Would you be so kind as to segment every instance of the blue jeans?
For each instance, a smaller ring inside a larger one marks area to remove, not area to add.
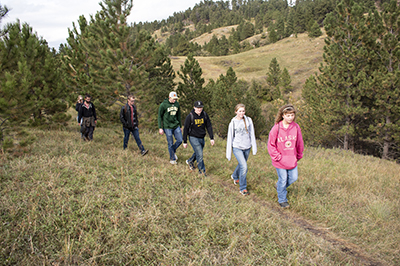
[[[238,180],[239,178],[240,191],[247,189],[247,178],[246,180],[247,174],[247,169],[248,171],[247,164],[247,160],[249,156],[251,148],[244,150],[233,147],[233,153],[235,156],[238,162],[238,164],[234,171],[232,175],[233,179]]]
[[[188,160],[189,162],[193,162],[197,160],[198,167],[199,171],[199,173],[205,173],[205,167],[203,159],[203,150],[205,143],[204,138],[199,138],[191,136],[189,136],[189,141],[194,151],[193,155]]]
[[[277,188],[278,200],[279,203],[287,202],[287,188],[292,184],[298,179],[298,172],[297,165],[295,168],[288,170],[289,169],[284,169],[276,168],[278,176]]]
[[[175,155],[177,148],[181,145],[183,140],[181,128],[179,127],[178,127],[174,129],[163,129],[166,135],[167,140],[168,144],[168,149],[170,157],[170,160],[175,160]],[[176,141],[174,144],[173,140],[174,142],[173,137],[175,137]]]
[[[142,152],[144,150],[144,148],[141,141],[139,136],[139,132],[138,128],[133,129],[133,130],[123,127],[124,134],[123,147],[125,150],[127,147],[128,143],[131,132],[136,141],[137,145]]]

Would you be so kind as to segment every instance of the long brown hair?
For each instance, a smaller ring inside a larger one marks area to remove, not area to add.
[[[277,124],[281,121],[283,120],[283,115],[284,115],[288,113],[294,113],[296,118],[296,110],[292,104],[286,104],[279,109],[275,119],[275,124]],[[295,119],[293,120],[294,122],[295,120]]]
[[[244,108],[245,110],[245,105],[241,103],[240,103],[236,105],[235,108],[235,114],[240,108]],[[247,128],[246,121],[245,117],[243,117],[245,128],[247,133],[249,133]]]

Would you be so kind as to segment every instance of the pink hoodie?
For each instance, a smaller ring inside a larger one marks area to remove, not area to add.
[[[268,143],[268,151],[270,155],[272,161],[272,165],[277,168],[282,169],[294,169],[297,165],[297,161],[303,157],[304,145],[301,130],[298,124],[294,122],[290,123],[288,128],[284,129],[282,120],[272,128],[269,134]]]

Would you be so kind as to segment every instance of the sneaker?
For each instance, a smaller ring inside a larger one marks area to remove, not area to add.
[[[146,155],[148,152],[148,150],[142,150],[141,153],[142,156]]]
[[[245,189],[239,192],[244,196],[245,196],[249,195],[249,191],[248,193],[247,189]]]
[[[283,208],[288,208],[291,206],[287,203],[289,202],[282,202],[284,203],[279,203],[279,205]]]
[[[176,165],[177,164],[176,160],[170,160],[170,164]]]
[[[199,175],[204,177],[208,177],[207,176],[205,172],[200,172],[199,170]]]
[[[193,162],[188,161],[190,160],[186,160],[186,164],[188,164],[190,170],[193,170],[194,169],[194,165]]]
[[[175,161],[177,161],[178,160],[178,156],[175,154],[174,153]]]
[[[231,177],[233,180],[234,185],[238,185],[239,184],[239,180],[235,180],[231,174]]]

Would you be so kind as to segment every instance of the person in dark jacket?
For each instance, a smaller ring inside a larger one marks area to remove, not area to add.
[[[124,136],[123,145],[124,151],[127,147],[128,143],[130,134],[132,134],[133,135],[140,150],[143,157],[145,155],[149,152],[144,147],[140,139],[139,135],[138,124],[138,120],[136,108],[134,104],[135,100],[135,98],[132,94],[127,97],[127,104],[122,107],[120,113],[120,121],[122,122],[123,126]]]
[[[77,120],[79,123],[78,119],[79,111],[80,106],[83,104],[83,96],[79,95],[76,103],[77,119]]]
[[[84,129],[83,131],[82,129],[83,138],[84,140],[88,140],[89,141],[93,140],[93,134],[97,121],[96,112],[95,107],[93,103],[91,103],[91,97],[88,93],[85,96],[85,101],[80,105],[78,113],[78,122]]]
[[[77,115],[76,119],[79,124],[81,122],[78,119],[79,115],[79,111],[80,107],[83,103],[83,96],[81,95],[79,95],[76,103],[76,107]],[[82,128],[82,124],[80,130],[81,138],[83,138],[83,134],[82,133],[83,129]]]
[[[186,118],[184,123],[183,138],[183,147],[187,149],[187,136],[189,136],[189,141],[194,151],[193,155],[186,162],[191,170],[195,169],[194,168],[194,161],[198,160],[197,161],[199,173],[206,175],[206,171],[204,162],[203,157],[203,150],[205,143],[204,139],[206,135],[206,131],[207,129],[210,138],[210,142],[213,147],[214,143],[214,138],[212,126],[209,116],[203,110],[204,104],[200,101],[194,101],[194,108],[189,114]]]

